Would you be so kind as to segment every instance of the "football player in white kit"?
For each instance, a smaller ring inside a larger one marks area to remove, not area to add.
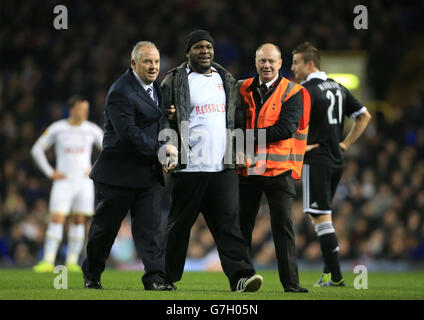
[[[53,272],[57,252],[63,237],[64,224],[69,213],[71,219],[68,234],[66,265],[68,271],[75,272],[82,271],[78,265],[78,260],[84,244],[85,236],[85,227],[86,217],[92,217],[94,210],[94,189],[93,182],[88,176],[91,169],[91,157],[93,143],[101,150],[103,135],[103,129],[88,120],[89,102],[81,97],[73,96],[68,100],[69,112],[69,117],[52,123],[37,140],[31,150],[31,155],[39,167],[46,176],[53,180],[49,203],[50,221],[45,236],[43,259],[32,268],[36,272]],[[51,167],[47,159],[45,153],[53,144],[55,148],[56,168]]]

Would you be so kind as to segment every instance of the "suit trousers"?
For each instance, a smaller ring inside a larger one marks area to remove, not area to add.
[[[219,172],[210,172],[176,173],[172,174],[173,185],[171,208],[165,235],[165,243],[166,281],[171,282],[181,281],[189,242],[191,228],[201,211],[215,241],[223,270],[229,280],[230,286],[233,290],[241,277],[249,277],[255,274],[254,268],[249,256],[248,247],[241,233],[239,223],[238,177],[235,170],[226,170]]]
[[[294,196],[296,194],[293,181],[289,171],[280,175],[272,177],[260,176],[250,176],[248,177],[240,176],[240,224],[242,233],[248,244],[251,248],[252,236],[256,217],[259,211],[261,196],[264,191],[268,201],[270,212],[272,234],[275,246],[279,275],[281,284],[285,287],[292,285],[297,285],[299,282],[296,250],[295,245],[295,237],[291,215],[291,210]]]
[[[87,249],[87,256],[82,266],[83,271],[88,279],[94,280],[99,279],[105,268],[105,264],[124,218],[130,211],[132,235],[138,255],[142,259],[145,271],[142,280],[144,286],[157,282],[163,283],[165,267],[164,261],[163,232],[161,225],[161,187],[158,181],[148,188],[134,188],[113,186],[95,182],[96,195],[99,202],[92,220],[88,236]]]

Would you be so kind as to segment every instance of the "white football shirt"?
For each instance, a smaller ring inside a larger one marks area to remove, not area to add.
[[[89,121],[85,121],[81,124],[77,126],[71,125],[66,118],[55,122],[50,125],[38,139],[32,148],[31,153],[35,161],[46,176],[50,177],[54,170],[47,160],[44,152],[53,145],[55,149],[56,163],[56,169],[60,172],[66,175],[66,179],[76,179],[86,177],[87,172],[91,166],[91,161],[92,147],[94,143],[100,150],[102,146],[103,131],[99,126]]]
[[[223,163],[226,147],[226,97],[223,82],[218,72],[212,67],[213,72],[209,74],[202,74],[195,72],[189,73],[188,78],[190,93],[191,114],[189,120],[189,146],[188,163],[186,168],[178,171],[183,172],[217,172],[223,170]]]

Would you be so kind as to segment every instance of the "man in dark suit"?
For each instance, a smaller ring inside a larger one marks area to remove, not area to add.
[[[112,246],[123,219],[129,211],[131,215],[132,233],[137,251],[144,263],[145,271],[142,280],[145,290],[172,290],[172,286],[164,284],[164,266],[163,231],[161,230],[160,195],[164,180],[162,169],[157,156],[160,145],[158,141],[159,125],[162,114],[162,97],[160,87],[156,81],[159,72],[160,60],[159,51],[152,42],[142,41],[135,45],[131,55],[131,68],[111,86],[105,101],[103,149],[91,172],[90,177],[95,183],[96,194],[99,202],[89,230],[87,249],[87,256],[82,266],[85,288],[102,289],[100,279]],[[179,152],[171,146],[167,146],[167,156]]]

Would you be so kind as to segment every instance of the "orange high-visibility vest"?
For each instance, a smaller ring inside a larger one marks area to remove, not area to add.
[[[239,170],[239,173],[245,176],[253,174],[265,176],[276,176],[292,169],[292,176],[295,180],[300,179],[307,140],[309,125],[311,101],[308,91],[302,86],[283,77],[273,93],[265,102],[259,113],[257,121],[257,129],[266,128],[273,125],[279,120],[282,104],[296,93],[301,91],[303,103],[303,111],[298,128],[291,138],[274,142],[266,143],[266,146],[258,146],[255,152],[255,159],[247,159],[247,168]],[[253,96],[253,91],[249,88],[255,78],[251,78],[244,81],[240,87],[240,91],[242,103],[247,105],[246,116],[246,129],[254,129],[256,120],[256,108]]]

